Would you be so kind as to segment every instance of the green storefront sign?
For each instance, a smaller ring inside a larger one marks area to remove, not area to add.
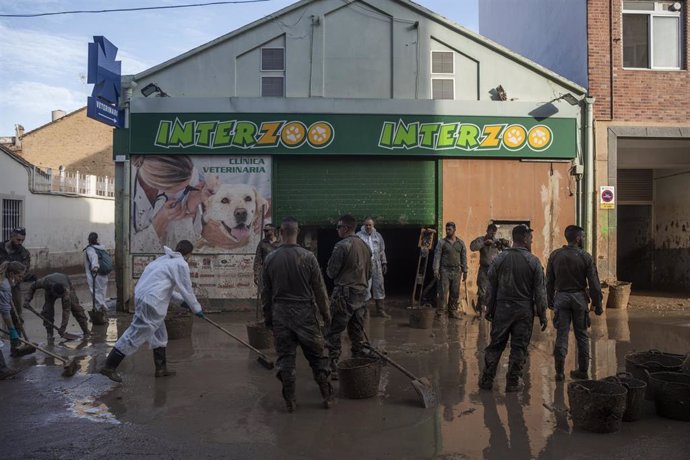
[[[572,118],[557,118],[541,120],[525,117],[507,117],[402,115],[312,114],[225,114],[187,113],[181,114],[133,113],[130,119],[130,154],[172,154],[176,153],[233,154],[373,155],[522,158],[570,159],[576,157],[576,120]]]

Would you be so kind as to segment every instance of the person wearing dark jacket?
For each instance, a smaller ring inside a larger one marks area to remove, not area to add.
[[[539,318],[542,332],[546,329],[547,323],[546,314],[547,302],[543,268],[538,258],[531,254],[532,230],[523,225],[518,225],[512,230],[513,246],[497,256],[489,270],[489,278],[490,284],[486,318],[491,321],[491,341],[485,350],[485,366],[479,383],[480,389],[491,390],[500,359],[509,339],[511,344],[506,384],[506,392],[518,391],[519,383],[527,357],[527,348],[530,342],[535,314]]]
[[[35,276],[29,273],[31,262],[31,256],[28,250],[24,247],[24,243],[26,236],[26,229],[23,227],[16,227],[11,231],[9,240],[3,242],[0,246],[0,263],[13,261],[21,263],[26,268],[22,278],[19,282],[12,286],[12,294],[14,305],[19,317],[12,312],[13,321],[17,324],[21,320],[23,323],[22,314],[23,301],[22,296],[21,283],[36,280]]]
[[[267,255],[263,265],[262,276],[262,292],[261,296],[265,323],[268,328],[273,330],[277,358],[278,378],[282,383],[282,394],[289,412],[296,410],[296,355],[297,345],[301,348],[312,369],[313,376],[319,387],[325,408],[330,408],[333,401],[333,389],[329,380],[329,360],[324,354],[324,339],[314,302],[325,326],[329,326],[331,319],[326,289],[317,260],[313,253],[297,245],[297,238],[299,231],[298,223],[294,218],[288,217],[282,221],[281,228],[283,244]]]
[[[337,365],[341,352],[341,334],[346,328],[350,337],[352,357],[360,357],[368,355],[364,349],[364,323],[367,311],[365,304],[372,270],[371,251],[365,242],[355,235],[356,219],[351,215],[343,215],[338,221],[336,228],[341,239],[335,246],[327,265],[326,273],[334,282],[334,287],[331,298],[331,324],[327,334],[327,340],[331,362],[331,379],[337,379]]]
[[[42,315],[53,324],[54,322],[54,316],[55,302],[60,298],[62,305],[62,319],[60,327],[60,334],[64,333],[67,327],[70,316],[70,312],[73,313],[85,337],[90,334],[88,327],[88,320],[83,308],[80,304],[79,300],[68,276],[62,273],[53,273],[37,280],[33,283],[24,301],[26,304],[30,303],[34,296],[36,290],[41,289],[45,290],[45,298],[42,310]],[[51,324],[44,321],[48,339],[53,339],[53,328]]]
[[[596,266],[591,256],[582,248],[584,240],[584,229],[571,224],[565,230],[565,237],[568,244],[552,252],[547,263],[547,295],[549,308],[554,309],[554,326],[558,332],[554,348],[555,376],[557,381],[565,380],[564,368],[568,347],[568,339],[571,322],[572,323],[577,345],[578,369],[570,371],[571,377],[577,379],[588,379],[589,357],[588,316],[589,304],[588,291],[596,316],[603,313],[601,288]]]

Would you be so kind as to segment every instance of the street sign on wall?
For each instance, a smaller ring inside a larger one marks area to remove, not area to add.
[[[87,100],[87,116],[109,125],[121,128],[124,126],[124,112],[118,109],[118,100],[121,93],[121,62],[116,60],[117,48],[103,36],[94,36],[94,42],[88,44],[88,71],[87,82],[95,85],[91,96]]]
[[[600,186],[600,209],[615,209],[615,188],[612,186]]]
[[[398,115],[336,114],[255,114],[188,113],[176,114],[152,113],[135,113],[130,115],[130,139],[131,153],[146,154],[202,153],[221,154],[233,153],[252,154],[358,155],[367,154],[403,156],[407,155],[424,156],[571,159],[577,155],[576,120],[572,118],[557,118],[538,121],[528,117],[510,117]]]

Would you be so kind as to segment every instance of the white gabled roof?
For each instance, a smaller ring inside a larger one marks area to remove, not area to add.
[[[441,24],[458,33],[508,58],[521,64],[530,69],[555,81],[579,94],[586,94],[587,90],[578,84],[515,52],[445,17],[409,0],[387,0],[401,4],[418,13]],[[143,79],[164,69],[215,46],[280,17],[288,14],[318,0],[302,0],[226,34],[205,44],[199,46],[160,64],[134,75],[134,80]]]

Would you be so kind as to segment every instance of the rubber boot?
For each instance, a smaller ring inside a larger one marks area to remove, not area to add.
[[[90,336],[90,332],[88,326],[88,321],[84,316],[84,318],[77,320],[79,325],[82,330],[84,338],[85,337]]]
[[[11,368],[7,366],[5,361],[4,354],[0,350],[0,380],[4,380],[9,378],[18,373],[19,370]]]
[[[555,380],[558,381],[562,381],[565,379],[564,370],[565,361],[563,357],[557,356],[554,358],[555,366]]]
[[[277,377],[282,383],[282,395],[285,401],[287,410],[290,414],[295,411],[297,407],[296,398],[296,377],[294,371],[290,372],[282,371],[278,371]]]
[[[380,317],[386,319],[390,319],[391,317],[385,310],[384,300],[382,299],[375,299],[375,308],[376,312],[373,316]]]
[[[334,393],[333,388],[329,380],[329,372],[324,370],[319,372],[315,375],[315,379],[319,387],[320,392],[323,399],[323,405],[325,409],[330,409],[334,403]]]
[[[98,371],[103,375],[114,381],[119,383],[123,381],[116,369],[125,357],[125,356],[121,351],[116,348],[113,348],[106,358],[106,362],[104,366]]]
[[[331,359],[330,364],[330,376],[332,381],[338,381],[339,378],[337,368],[338,360],[336,359]]]
[[[480,389],[487,390],[492,390],[493,386],[493,383],[498,365],[498,361],[493,362],[488,360],[485,355],[485,364],[484,369],[479,381],[479,385]]]
[[[166,351],[166,347],[159,347],[153,349],[153,353],[155,368],[155,378],[171,376],[177,375],[175,371],[167,369]]]
[[[10,357],[19,357],[33,353],[36,351],[35,347],[24,344],[18,339],[13,339],[15,340],[11,340],[11,350]]]
[[[586,380],[589,378],[588,371],[579,369],[578,370],[574,370],[570,371],[570,377],[576,380]]]
[[[506,393],[519,391],[520,387],[519,377],[517,375],[511,374],[509,373],[506,378],[506,390],[505,388]]]
[[[448,317],[452,319],[461,319],[461,315],[458,310],[457,307],[456,309],[452,309],[448,311]]]

